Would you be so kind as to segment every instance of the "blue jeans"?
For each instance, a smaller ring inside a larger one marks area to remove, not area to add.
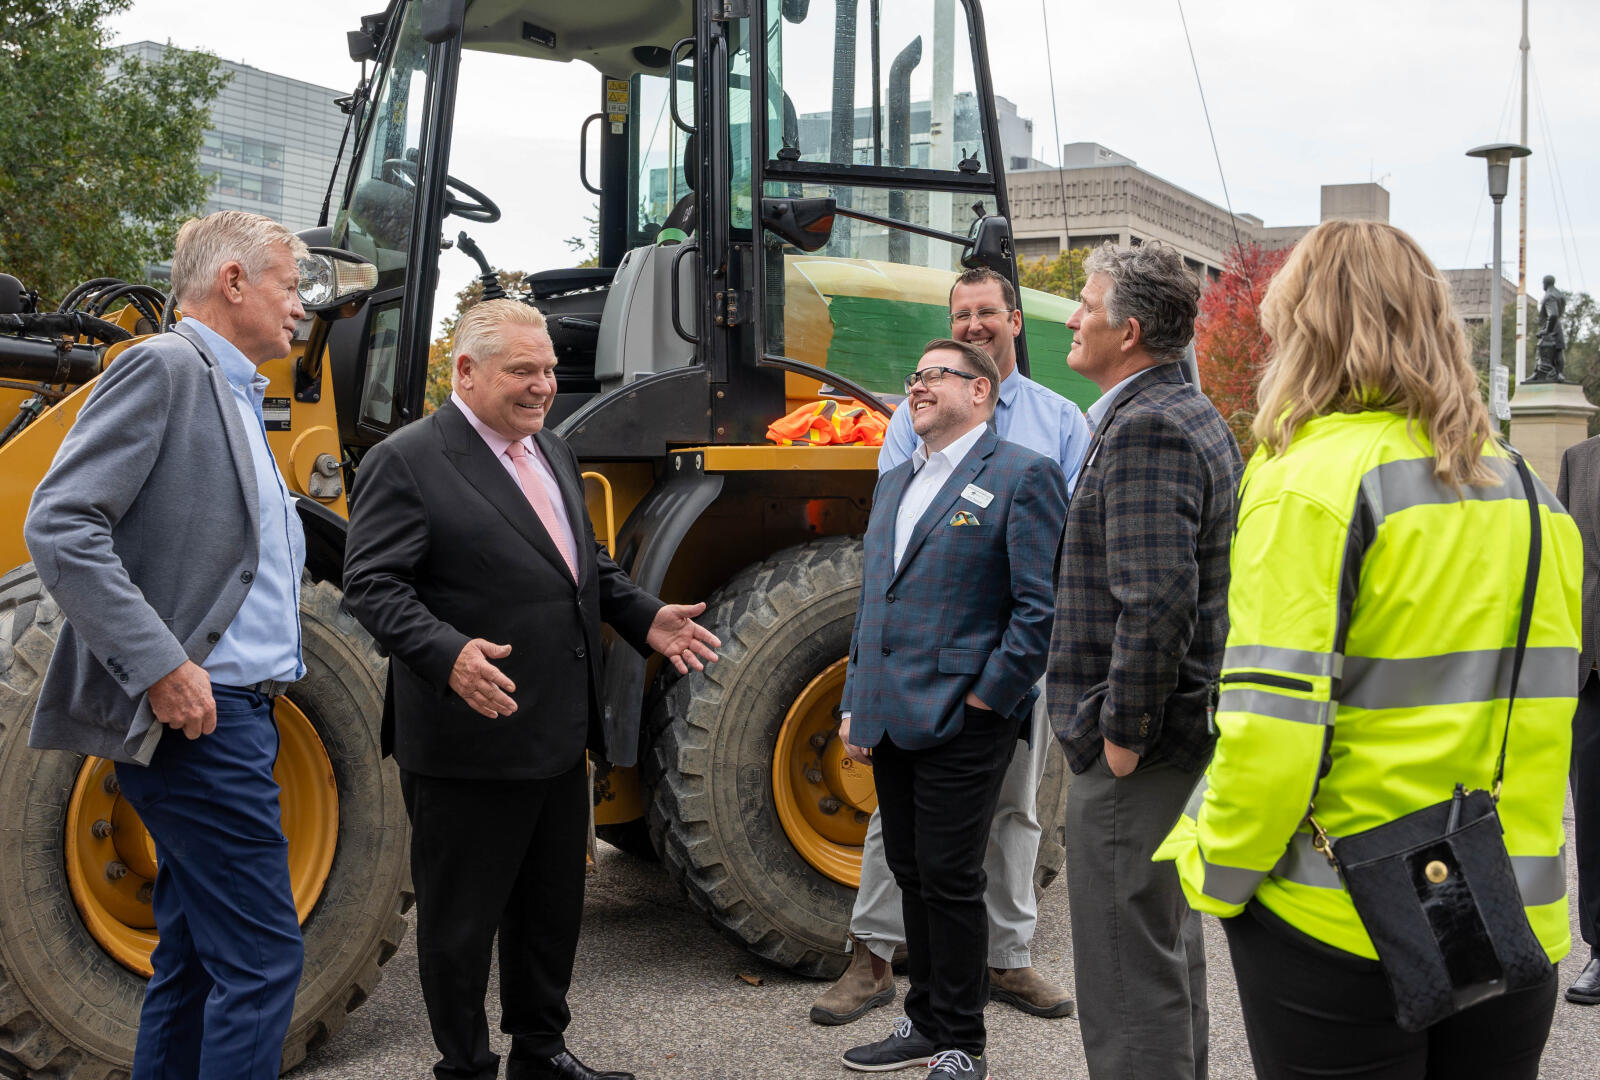
[[[164,733],[149,767],[117,763],[116,771],[122,794],[136,809],[155,842],[159,865],[152,902],[160,940],[151,960],[154,972],[147,988],[136,1045],[133,1080],[275,1080],[302,967],[303,943],[293,900],[273,767],[279,747],[270,700],[252,692],[213,684],[218,723],[213,733],[191,741],[175,729]]]

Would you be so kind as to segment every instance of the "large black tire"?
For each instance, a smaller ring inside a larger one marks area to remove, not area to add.
[[[673,878],[714,924],[762,958],[810,977],[832,977],[842,971],[854,890],[820,874],[796,850],[779,822],[771,781],[776,739],[790,705],[815,676],[847,654],[862,580],[862,553],[859,538],[834,537],[787,549],[741,572],[709,599],[704,622],[723,640],[720,662],[665,689],[646,724],[656,735],[642,763],[650,836]],[[1055,877],[1063,861],[1064,757],[1056,750],[1039,791],[1039,806],[1044,834],[1034,879],[1041,889]]]
[[[0,914],[0,1059],[55,1080],[96,1080],[127,1077],[146,980],[118,963],[90,936],[67,885],[65,871],[65,823],[69,797],[84,759],[79,754],[32,751],[25,745],[38,689],[62,625],[61,613],[29,564],[0,578]],[[301,612],[307,674],[287,695],[311,721],[333,764],[339,807],[337,845],[325,887],[303,925],[306,963],[281,1061],[286,1071],[345,1025],[347,1014],[366,999],[406,930],[403,913],[410,904],[406,820],[395,767],[381,759],[379,741],[384,665],[368,635],[339,606],[339,592],[329,584],[305,584]]]

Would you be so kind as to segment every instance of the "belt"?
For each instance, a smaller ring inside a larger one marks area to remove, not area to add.
[[[291,681],[263,680],[257,683],[241,686],[230,686],[229,688],[245,692],[251,692],[270,699],[283,695],[291,684]]]

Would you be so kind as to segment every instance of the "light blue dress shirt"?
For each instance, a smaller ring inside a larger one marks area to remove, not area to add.
[[[304,676],[299,609],[300,578],[305,558],[304,532],[267,443],[262,407],[268,381],[233,344],[191,316],[181,320],[200,334],[231,386],[250,445],[258,495],[259,556],[245,600],[233,620],[202,665],[213,683],[234,686],[248,686],[265,680],[292,681]]]
[[[1055,460],[1062,469],[1070,489],[1090,440],[1090,429],[1078,407],[1066,398],[1014,370],[1001,384],[994,422],[996,434],[1001,438],[1020,445]],[[909,459],[922,440],[914,433],[909,408],[896,409],[890,420],[878,461],[880,475]]]
[[[1146,367],[1120,381],[1108,390],[1087,409],[1088,426],[1091,431],[1097,428],[1128,384],[1150,369]]]

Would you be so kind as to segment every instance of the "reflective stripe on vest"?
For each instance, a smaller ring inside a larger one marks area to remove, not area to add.
[[[1510,856],[1518,886],[1526,906],[1539,906],[1563,900],[1566,895],[1565,843],[1553,856],[1514,855]],[[1311,834],[1297,831],[1282,857],[1270,872],[1271,876],[1309,887],[1339,889],[1344,887],[1339,874],[1322,854],[1313,848]],[[1240,899],[1234,899],[1209,887],[1212,880],[1212,865],[1207,863],[1206,893],[1234,903],[1243,903],[1254,893],[1255,885]],[[1218,869],[1239,874],[1248,872],[1223,867]],[[1219,876],[1219,881],[1233,881],[1225,872]],[[1262,872],[1256,879],[1256,886],[1269,874]]]
[[[1370,658],[1349,656],[1344,659],[1344,675],[1337,695],[1341,705],[1364,709],[1407,708],[1492,701],[1509,697],[1515,647],[1494,650],[1475,650],[1412,658]],[[1571,648],[1527,648],[1516,693],[1521,700],[1567,696],[1577,684],[1579,650]]]

